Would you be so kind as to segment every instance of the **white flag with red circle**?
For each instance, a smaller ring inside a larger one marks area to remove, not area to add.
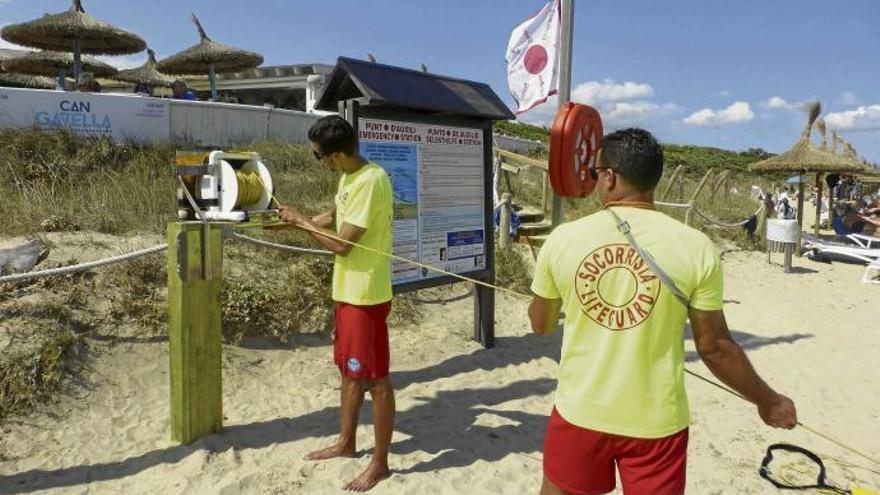
[[[509,40],[506,57],[509,89],[516,103],[515,113],[520,114],[546,101],[548,97],[557,93],[558,85],[558,67],[561,27],[561,7],[560,0],[551,0],[539,11],[514,29]]]

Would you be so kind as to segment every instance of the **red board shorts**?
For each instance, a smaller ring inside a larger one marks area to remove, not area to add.
[[[334,361],[343,375],[356,379],[380,379],[389,376],[390,357],[387,319],[391,305],[390,301],[382,304],[367,306],[360,306],[336,301],[335,315],[336,331],[334,339]]]
[[[656,439],[642,439],[609,434],[586,429],[569,423],[554,408],[550,418],[544,448],[544,476],[567,493],[578,495],[605,494],[615,489],[615,464],[619,472],[623,490],[626,495],[679,495],[684,493],[686,476],[686,458],[688,439],[688,428],[670,436]]]

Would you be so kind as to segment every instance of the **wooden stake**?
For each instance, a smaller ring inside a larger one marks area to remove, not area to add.
[[[660,202],[665,202],[672,188],[675,184],[684,169],[684,165],[679,165],[674,171],[672,175],[670,176],[669,181],[665,189],[660,198]]]
[[[803,233],[804,213],[803,215],[804,195],[805,188],[803,174],[799,174],[799,188],[797,213],[798,227],[797,243],[795,248],[797,257],[802,257],[801,249]]]
[[[689,225],[692,211],[701,192],[712,175],[713,173],[713,169],[709,169],[704,176],[698,185],[691,198],[689,202],[689,207],[686,213],[685,222],[686,225]]]
[[[171,436],[174,441],[188,444],[222,429],[221,328],[222,316],[220,302],[222,279],[222,227],[218,224],[207,224],[200,222],[177,222],[168,224],[168,286],[171,399]]]
[[[816,238],[818,238],[820,229],[821,213],[821,205],[823,193],[822,180],[821,182],[822,174],[817,172],[816,177],[816,184],[817,188],[816,201],[816,209],[815,222],[814,233]]]
[[[502,196],[502,200],[499,224],[499,247],[503,250],[507,249],[510,243],[511,203],[511,195],[505,192]]]

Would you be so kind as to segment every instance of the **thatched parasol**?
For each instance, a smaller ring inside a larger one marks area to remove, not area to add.
[[[157,63],[154,50],[147,48],[148,58],[145,64],[137,68],[120,71],[111,78],[121,81],[129,82],[137,84],[142,84],[153,87],[154,86],[169,87],[175,79],[158,71],[156,67]]]
[[[0,87],[24,88],[37,89],[55,89],[57,84],[53,78],[41,76],[31,76],[22,74],[8,73],[0,73]]]
[[[6,71],[32,75],[54,76],[73,67],[75,62],[73,54],[62,52],[38,51],[36,52],[24,52],[19,56],[7,59],[2,61],[3,67]],[[84,56],[81,61],[81,66],[84,71],[93,73],[97,77],[107,77],[117,74],[117,69],[93,57]]]
[[[808,108],[808,121],[800,137],[791,149],[781,154],[751,165],[749,169],[756,172],[792,172],[802,175],[808,172],[816,172],[817,187],[821,187],[820,178],[822,172],[846,173],[862,170],[862,167],[858,166],[850,161],[826,151],[814,147],[810,141],[812,129],[821,111],[821,105],[818,101],[810,104]],[[799,230],[799,237],[803,226],[804,180],[800,180],[799,188],[798,207],[797,209]],[[817,200],[817,218],[815,232],[818,236],[819,223],[818,219],[820,207]],[[797,243],[800,247],[800,237]]]
[[[67,11],[59,14],[45,15],[41,18],[24,23],[9,25],[3,28],[0,34],[4,40],[21,45],[53,51],[74,53],[74,75],[77,82],[80,69],[80,53],[112,55],[122,55],[140,52],[146,48],[146,42],[136,35],[103,22],[85,13],[80,0],[72,0],[72,7]]]
[[[158,70],[166,74],[197,75],[208,74],[210,83],[212,99],[216,100],[217,96],[215,72],[233,72],[255,68],[264,62],[262,55],[221,44],[209,38],[195,14],[190,15],[197,28],[201,39],[199,43],[159,62]]]
[[[802,174],[808,172],[853,172],[861,169],[846,159],[836,156],[830,152],[817,149],[811,144],[810,139],[812,128],[821,110],[820,102],[814,102],[808,107],[809,115],[808,122],[798,140],[791,149],[781,154],[753,164],[748,168],[752,171],[759,172],[792,172]]]

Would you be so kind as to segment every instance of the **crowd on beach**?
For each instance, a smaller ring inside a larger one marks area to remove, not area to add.
[[[814,185],[805,200],[815,207],[820,208],[820,227],[832,229],[838,234],[853,234],[876,235],[880,226],[880,186],[876,185],[870,186],[851,176],[843,177],[837,174],[830,174],[826,179],[827,186],[833,191],[830,197],[820,196],[818,188]],[[775,193],[761,193],[769,218],[796,219],[799,192],[790,185],[785,188],[777,188]]]

